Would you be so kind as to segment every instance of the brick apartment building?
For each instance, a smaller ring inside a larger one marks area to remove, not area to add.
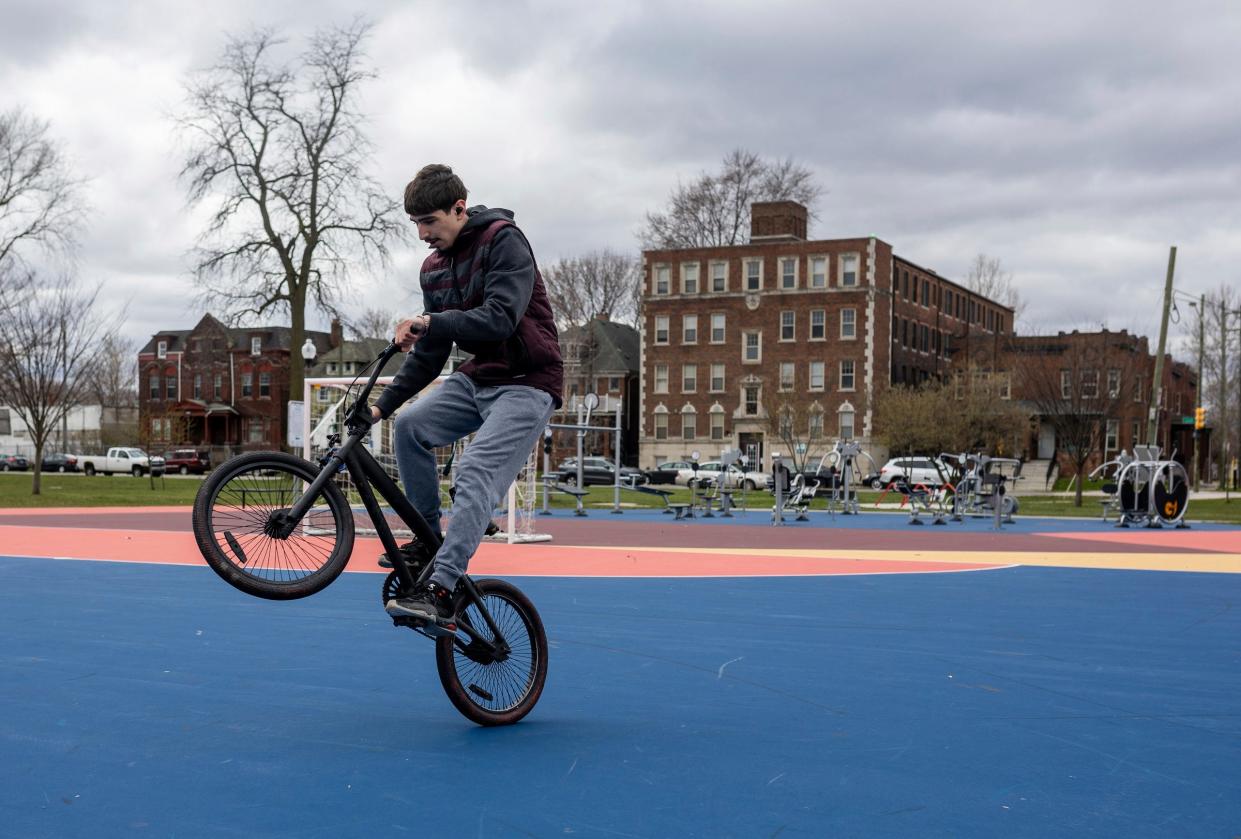
[[[166,330],[155,334],[138,353],[140,442],[157,453],[168,447],[187,446],[210,449],[215,463],[236,452],[251,449],[282,449],[287,438],[287,402],[302,396],[288,392],[291,353],[301,350],[291,346],[291,328],[283,327],[229,328],[208,313],[191,330]],[[307,330],[306,336],[314,342],[321,360],[343,358],[340,348],[347,348],[337,321],[331,333]]]
[[[1074,413],[1099,423],[1102,446],[1091,454],[1085,466],[1088,471],[1124,450],[1132,453],[1134,446],[1145,442],[1156,360],[1145,337],[1106,330],[1086,332],[1075,331],[1053,335],[1012,336],[1003,349],[999,369],[1011,371],[1014,398],[1029,410],[1033,421],[1026,451],[1029,458],[1043,460],[1058,457],[1062,474],[1072,475],[1072,465],[1065,454],[1065,442],[1057,439],[1055,413]],[[1166,456],[1173,456],[1188,468],[1193,452],[1193,410],[1197,403],[1198,379],[1195,369],[1165,354],[1155,442]],[[1200,464],[1206,462],[1209,435],[1199,441]]]
[[[796,404],[806,424],[805,437],[822,450],[838,438],[856,438],[877,457],[883,455],[874,439],[873,400],[881,385],[925,381],[989,348],[992,356],[1013,328],[1013,311],[894,253],[891,245],[875,237],[807,241],[807,209],[794,201],[754,203],[748,245],[644,251],[640,448],[642,465],[681,459],[694,450],[713,458],[722,449],[740,449],[768,469],[775,439],[772,405]]]

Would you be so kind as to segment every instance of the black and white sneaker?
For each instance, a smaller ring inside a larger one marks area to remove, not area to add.
[[[406,562],[420,567],[430,556],[421,542],[414,540],[399,546],[399,551]],[[378,566],[390,569],[394,567],[392,560],[384,553],[378,559]]]
[[[407,597],[390,599],[385,605],[385,609],[390,616],[411,618],[438,625],[451,624],[454,614],[453,599],[449,591],[435,583],[429,583],[426,587]]]

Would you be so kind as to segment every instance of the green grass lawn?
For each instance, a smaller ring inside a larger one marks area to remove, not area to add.
[[[42,495],[31,495],[32,473],[0,473],[0,508],[191,505],[203,479],[192,477],[170,477],[152,482],[149,478],[135,478],[126,475],[85,477],[79,474],[43,474]],[[1099,517],[1101,493],[1087,491],[1081,507],[1075,507],[1071,496],[1020,496],[1020,514],[1044,516]],[[1241,523],[1241,495],[1226,503],[1224,499],[1195,499],[1191,496],[1188,520]],[[658,496],[622,489],[620,501],[625,508],[663,508],[663,502]],[[583,502],[590,509],[609,509],[613,502],[613,487],[595,486]],[[771,510],[772,495],[762,490],[745,493],[744,503],[748,510]],[[553,493],[549,505],[557,510],[574,508],[574,498],[563,493]],[[669,501],[685,503],[691,500],[690,490],[682,487],[664,486],[674,492]],[[881,493],[864,491],[858,495],[863,510],[871,509]],[[900,500],[896,494],[890,492],[884,499],[885,507]],[[816,499],[811,510],[825,509],[824,500]],[[535,507],[541,509],[543,500],[541,486]],[[740,505],[744,498],[737,492],[733,501]]]

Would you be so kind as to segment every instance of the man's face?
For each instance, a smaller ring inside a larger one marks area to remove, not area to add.
[[[431,248],[443,251],[451,248],[461,230],[468,220],[465,210],[465,200],[458,200],[448,211],[436,210],[430,214],[410,215],[411,220],[417,225],[418,237]]]

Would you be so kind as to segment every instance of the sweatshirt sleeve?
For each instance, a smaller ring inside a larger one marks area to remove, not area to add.
[[[522,234],[514,227],[506,227],[497,233],[491,243],[487,269],[484,279],[484,298],[481,304],[468,310],[449,310],[433,313],[433,333],[437,330],[454,341],[461,342],[501,341],[513,335],[520,320],[524,315],[533,292],[536,274],[534,258]]]
[[[452,347],[452,340],[438,332],[438,318],[434,329],[415,344],[413,350],[409,352],[394,379],[374,403],[380,410],[382,418],[386,418],[401,405],[419,392],[435,379],[443,369]]]

